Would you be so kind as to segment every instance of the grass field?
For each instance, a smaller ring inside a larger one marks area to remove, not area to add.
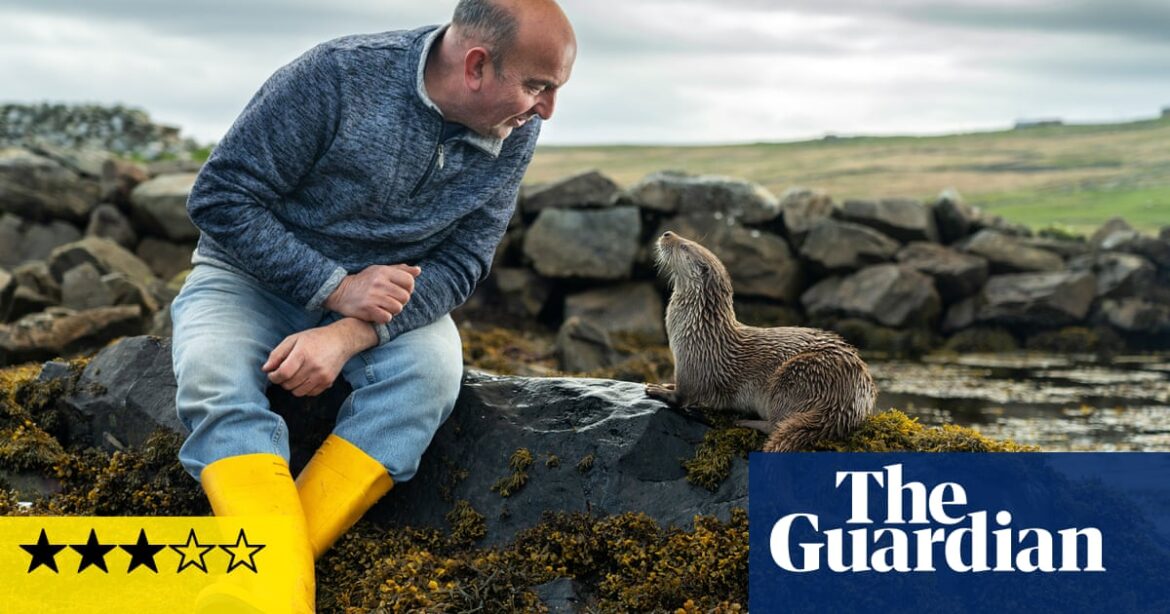
[[[902,196],[931,200],[946,188],[958,189],[967,202],[1036,228],[1059,224],[1077,232],[1090,233],[1109,217],[1119,216],[1149,233],[1170,224],[1170,118],[1120,124],[1059,126],[929,137],[841,137],[799,142],[711,146],[604,146],[539,148],[526,177],[526,182],[544,182],[597,168],[624,187],[657,170],[672,169],[695,173],[730,175],[761,183],[778,195],[793,185],[823,189],[838,199]]]

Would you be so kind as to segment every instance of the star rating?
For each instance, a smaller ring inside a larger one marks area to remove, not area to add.
[[[226,571],[230,573],[239,566],[243,566],[255,573],[257,572],[254,556],[266,546],[262,545],[254,545],[248,543],[243,529],[240,529],[235,545],[220,545],[219,547],[230,554],[231,558]],[[249,552],[245,555],[241,556],[239,550],[248,550]]]
[[[175,545],[170,545],[171,549],[180,554],[181,559],[176,573],[182,572],[186,567],[194,566],[207,574],[207,568],[203,557],[210,551],[214,550],[215,546],[200,544],[197,540],[194,529],[190,529],[186,543]]]
[[[59,573],[54,556],[66,546],[62,545],[53,545],[49,543],[45,530],[42,528],[36,544],[22,545],[20,547],[32,556],[27,573],[31,573],[39,567],[44,566],[50,569],[55,573]]]
[[[113,545],[106,545],[100,544],[97,538],[95,529],[91,529],[86,543],[78,545],[70,545],[71,548],[81,554],[81,559],[78,569],[78,574],[91,566],[96,566],[105,573],[109,573],[103,556],[116,547]]]
[[[219,548],[229,555],[226,572],[230,573],[242,567],[258,574],[256,555],[267,546],[249,542],[244,529],[240,529],[234,543],[226,544],[201,543],[197,538],[195,529],[189,529],[186,541],[180,544],[151,543],[144,529],[140,529],[135,544],[103,544],[99,539],[95,529],[90,529],[86,542],[82,544],[52,543],[43,527],[35,543],[19,545],[30,557],[27,573],[31,573],[43,567],[54,573],[60,573],[55,556],[68,547],[80,555],[77,573],[82,573],[93,567],[106,574],[110,573],[106,558],[111,551],[120,548],[131,557],[126,570],[127,575],[142,566],[158,575],[159,569],[156,560],[157,555],[168,548],[178,554],[180,558],[175,573],[181,573],[190,568],[209,573],[206,555]]]
[[[127,571],[128,574],[140,566],[145,566],[157,574],[158,570],[153,557],[167,546],[163,545],[156,545],[150,544],[146,536],[144,529],[141,528],[136,544],[124,544],[119,546],[132,556]]]

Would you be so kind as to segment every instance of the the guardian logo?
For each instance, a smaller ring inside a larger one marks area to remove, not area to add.
[[[818,513],[801,512],[784,515],[771,526],[769,540],[771,560],[782,570],[795,573],[815,572],[826,568],[833,572],[932,572],[943,569],[961,573],[998,572],[1105,572],[1102,561],[1103,533],[1096,527],[1066,528],[1054,532],[1040,527],[1015,528],[1011,511],[978,509],[978,502],[968,503],[967,492],[960,483],[944,482],[929,489],[924,483],[904,480],[902,463],[886,465],[882,471],[837,471],[834,486],[848,502],[850,514],[842,527],[823,527]],[[871,496],[885,496],[885,518],[871,519]]]

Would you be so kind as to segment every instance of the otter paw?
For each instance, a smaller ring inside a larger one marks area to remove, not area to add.
[[[664,401],[670,404],[675,404],[677,401],[677,393],[675,389],[675,384],[645,384],[645,391],[647,396]]]

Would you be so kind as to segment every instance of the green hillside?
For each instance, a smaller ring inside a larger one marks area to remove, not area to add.
[[[1170,224],[1170,117],[1120,124],[1055,126],[929,137],[844,137],[799,142],[712,146],[604,146],[539,148],[525,182],[542,182],[597,168],[626,187],[652,171],[667,169],[735,176],[759,182],[779,195],[792,186],[818,187],[841,199],[904,196],[932,199],[944,188],[957,188],[968,202],[1002,215],[1009,220],[1037,228],[1061,224],[1081,233],[1090,232],[1111,216],[1120,216],[1141,229],[1153,232]]]

